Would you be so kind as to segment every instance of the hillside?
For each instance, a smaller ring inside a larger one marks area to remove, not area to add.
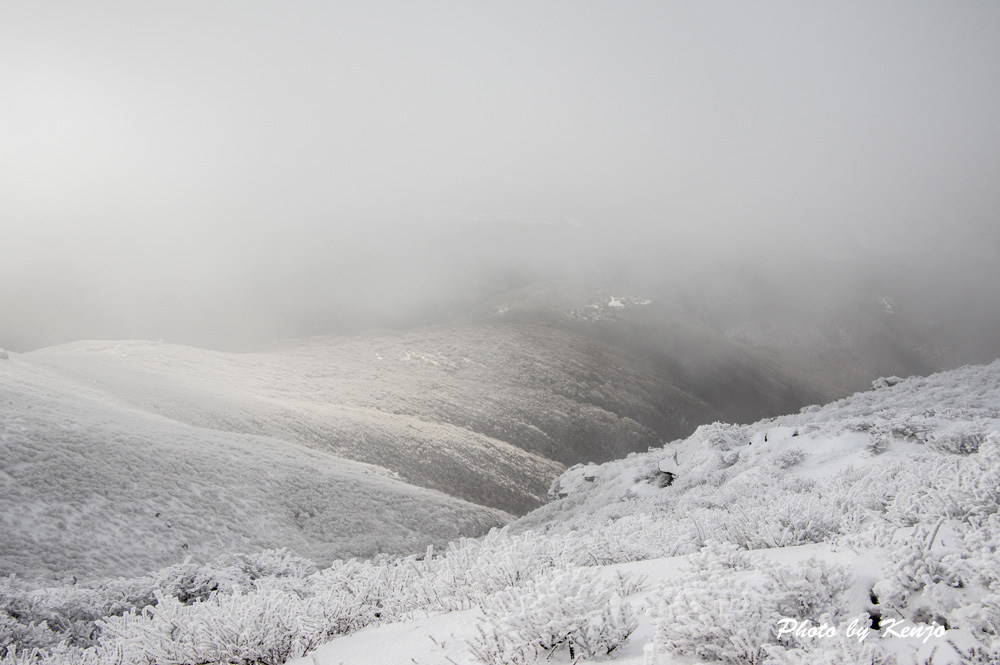
[[[480,504],[520,513],[538,505],[560,464],[611,459],[688,433],[700,423],[723,417],[774,412],[814,394],[770,362],[737,357],[743,350],[691,323],[662,342],[658,351],[628,341],[644,322],[624,319],[603,327],[562,328],[547,322],[498,321],[283,342],[259,352],[234,354],[153,342],[79,342],[14,356],[18,361],[42,367],[104,393],[118,404],[199,428],[283,439],[346,458],[387,467],[414,484],[443,491]],[[656,333],[669,326],[652,323]]]
[[[288,546],[320,563],[343,557],[390,552],[405,553],[464,535],[475,535],[507,521],[510,515],[405,483],[384,468],[352,462],[271,437],[225,432],[182,423],[119,403],[98,386],[83,384],[13,356],[0,363],[0,446],[3,450],[0,474],[0,568],[3,574],[75,576],[81,578],[136,574],[181,561],[189,555],[202,561],[226,553]]]
[[[410,551],[459,533],[476,536],[508,514],[521,515],[543,504],[551,482],[567,465],[607,461],[690,435],[701,424],[717,421],[748,422],[841,396],[877,371],[929,371],[935,366],[916,341],[891,332],[899,313],[883,302],[851,319],[832,342],[790,323],[790,307],[772,312],[761,303],[756,318],[719,318],[703,307],[647,297],[640,291],[598,289],[576,281],[541,282],[487,299],[466,317],[449,325],[280,342],[253,353],[230,353],[156,342],[80,342],[9,356],[0,372],[14,372],[0,384],[11,406],[1,415],[15,488],[5,494],[4,516],[14,525],[0,570],[72,575],[133,573],[174,562],[188,552],[204,557],[284,544],[322,564],[337,556]],[[461,500],[437,518],[419,518],[397,531],[392,520],[366,518],[368,502],[386,506],[396,501],[356,490],[359,469],[396,489],[436,505],[447,496]],[[167,530],[143,507],[158,502],[143,494],[158,464],[167,469],[164,486],[208,485],[218,489],[202,494],[201,511],[218,517],[190,519]],[[279,527],[220,526],[230,512],[239,513],[231,497],[253,497],[264,485],[248,486],[259,468],[301,486],[280,495],[352,496],[349,511],[326,499],[258,502],[256,510]],[[139,534],[127,555],[106,556],[100,547],[87,548],[93,523],[79,518],[80,504],[98,501],[102,485],[121,487],[113,502],[83,512]],[[99,474],[69,474],[74,445],[94,462],[107,455]],[[133,439],[163,455],[162,463],[147,452],[137,463],[134,444],[110,450],[108,442]],[[15,466],[35,448],[49,451],[44,465]],[[40,496],[46,517],[19,521],[12,516],[30,514]],[[451,510],[458,510],[472,526],[446,527]],[[167,460],[201,455],[204,463],[173,467]],[[248,463],[224,463],[251,450],[264,450]],[[327,516],[302,525],[299,514]],[[302,474],[303,465],[329,475]],[[741,297],[754,299],[751,282]],[[356,525],[376,521],[372,532]],[[66,478],[53,488],[50,477]]]
[[[9,356],[2,362],[3,514],[7,531],[0,570],[22,574],[80,575],[134,574],[181,560],[187,554],[200,558],[285,545],[321,564],[335,557],[412,551],[462,535],[475,535],[543,503],[551,480],[568,464],[583,459],[608,459],[652,445],[713,415],[707,405],[660,380],[634,355],[572,333],[528,325],[468,325],[282,343],[259,353],[233,354],[152,342],[82,342]],[[127,548],[112,546],[120,533],[131,533]]]
[[[596,344],[607,344],[630,356],[640,358],[642,365],[662,383],[683,391],[708,406],[708,410],[693,417],[683,411],[665,414],[672,426],[662,430],[663,440],[686,436],[699,424],[719,420],[745,422],[797,409],[804,405],[841,396],[792,362],[787,362],[778,354],[732,339],[688,309],[669,300],[649,296],[648,292],[624,289],[595,288],[572,282],[541,282],[503,294],[489,301],[473,315],[477,320],[538,325],[584,337]],[[594,362],[588,381],[596,381],[608,367],[608,363]]]
[[[581,465],[567,470],[552,487],[553,502],[482,539],[464,539],[416,558],[339,562],[319,572],[284,551],[169,569],[140,578],[43,591],[10,582],[3,588],[8,633],[23,649],[38,645],[40,662],[134,663],[277,662],[309,651],[300,663],[377,665],[410,661],[425,665],[606,661],[667,665],[702,661],[778,665],[814,663],[995,663],[1000,657],[1000,492],[1000,365],[999,361],[922,378],[881,380],[873,389],[830,404],[749,425],[711,424],[664,447],[603,464]],[[49,648],[68,634],[58,626],[73,626],[72,647]],[[35,660],[16,660],[9,649],[3,665]],[[156,597],[156,607],[130,611]]]

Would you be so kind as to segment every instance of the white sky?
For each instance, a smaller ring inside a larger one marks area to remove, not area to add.
[[[279,244],[291,265],[317,260],[316,244],[348,244],[357,225],[380,222],[387,232],[440,219],[556,219],[690,241],[822,237],[923,232],[951,224],[996,225],[1000,193],[1000,3],[986,2],[471,2],[107,2],[5,1],[0,8],[0,306],[30,319],[25,307],[82,316],[129,318],[124,302],[150,292],[183,300],[200,289],[226,293]],[[80,290],[101,297],[81,303]]]

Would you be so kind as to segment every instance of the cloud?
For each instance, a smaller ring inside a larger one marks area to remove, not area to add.
[[[309,275],[328,276],[337,299],[348,300],[336,282],[349,283],[351,262],[380,267],[367,282],[365,298],[394,301],[379,289],[437,289],[442,253],[481,253],[438,236],[442,222],[569,220],[596,239],[633,238],[611,252],[654,243],[691,254],[816,237],[899,236],[959,222],[980,226],[995,220],[1000,201],[1000,92],[993,83],[1000,68],[1000,8],[986,4],[841,3],[819,6],[785,3],[519,2],[479,5],[458,2],[325,4],[301,1],[143,4],[46,2],[9,4],[0,9],[0,74],[4,81],[0,154],[3,299],[23,328],[64,329],[55,339],[90,330],[81,320],[105,321],[92,332],[110,335],[156,334],[143,298],[172,302],[192,331],[218,321],[195,322],[185,304],[225,300],[259,304],[261,270],[296,303],[295,291],[315,293]],[[253,316],[253,324],[277,335],[286,311]],[[438,240],[410,245],[423,259],[407,258],[405,243],[432,236]],[[560,257],[525,251],[532,261],[560,263]],[[517,251],[493,258],[517,262]],[[43,325],[37,311],[52,312]]]

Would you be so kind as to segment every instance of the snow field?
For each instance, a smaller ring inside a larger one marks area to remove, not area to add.
[[[687,439],[617,461],[571,468],[552,485],[553,501],[505,529],[416,557],[339,562],[313,573],[288,555],[267,555],[281,563],[198,566],[179,582],[177,575],[40,590],[7,582],[5,629],[19,650],[8,649],[2,663],[276,663],[295,656],[315,665],[346,663],[533,663],[613,660],[627,665],[711,662],[783,665],[814,663],[996,663],[1000,654],[1000,368],[1000,362],[898,383],[796,414],[748,425],[709,424]],[[111,588],[134,600],[109,610],[93,609]],[[70,635],[59,627],[84,607],[92,610]],[[155,604],[129,588],[151,589]],[[677,473],[666,483],[662,462]]]

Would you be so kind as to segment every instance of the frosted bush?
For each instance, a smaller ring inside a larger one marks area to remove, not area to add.
[[[734,571],[748,570],[751,566],[749,557],[744,549],[733,543],[721,541],[710,541],[687,558],[687,576],[705,580],[713,579],[722,576],[730,575]]]
[[[7,650],[6,655],[0,658],[0,665],[118,665],[118,663],[105,661],[101,662],[97,653],[94,649],[83,649],[61,644],[47,650],[18,650],[16,646],[12,646]]]
[[[692,654],[706,660],[754,664],[763,663],[766,653],[763,647],[772,640],[772,627],[777,625],[779,617],[765,604],[760,602],[758,595],[762,591],[757,580],[729,580],[725,588],[717,588],[708,581],[692,580],[685,585],[664,589],[650,604],[656,627],[655,641],[680,654]]]
[[[994,585],[994,592],[985,597],[970,617],[969,626],[977,644],[962,654],[969,663],[995,665],[1000,664],[1000,585]]]
[[[715,422],[710,424],[699,426],[691,437],[701,440],[712,448],[722,451],[728,451],[746,444],[750,438],[750,431],[746,426],[719,422]]]
[[[537,662],[537,650],[533,647],[524,643],[519,636],[513,635],[488,623],[481,623],[476,626],[477,636],[468,642],[468,650],[474,659],[487,665],[528,665]]]
[[[99,588],[68,586],[38,589],[19,583],[13,578],[4,578],[0,584],[0,656],[8,645],[18,645],[22,651],[38,648],[48,649],[62,642],[78,646],[91,646],[95,641],[97,631],[94,621],[109,614],[120,613],[133,606],[127,596]]]
[[[206,600],[214,593],[248,592],[258,588],[283,590],[300,595],[310,595],[308,576],[316,568],[309,562],[282,549],[264,551],[253,555],[225,556],[205,564],[198,564],[187,561],[138,578],[119,578],[90,583],[73,584],[38,589],[10,578],[0,578],[0,656],[7,645],[17,645],[23,654],[35,648],[50,649],[61,643],[71,646],[87,647],[96,645],[100,635],[99,620],[141,610],[158,602],[157,597],[172,598],[186,605]]]
[[[917,528],[891,553],[892,563],[872,589],[882,611],[920,623],[936,622],[947,627],[962,627],[970,630],[989,633],[1000,623],[1000,614],[990,611],[989,596],[981,602],[976,599],[984,588],[1000,588],[1000,541],[996,528],[1000,523],[1000,516],[994,515],[977,526],[967,527],[958,548],[933,547],[938,528]]]
[[[782,619],[807,620],[817,625],[830,624],[838,618],[838,613],[850,584],[850,577],[843,569],[814,559],[790,566],[767,564],[758,569],[749,557],[729,544],[712,544],[690,559],[690,566],[685,574],[664,584],[649,597],[647,610],[656,628],[655,644],[679,653],[695,655],[703,659],[727,663],[759,665],[767,662],[777,646],[783,649],[803,647],[792,634],[778,635],[777,629]]]
[[[971,422],[954,426],[940,432],[936,432],[930,436],[929,444],[934,450],[945,453],[961,455],[968,455],[977,453],[986,439],[988,433],[986,424],[981,422]]]
[[[318,571],[316,567],[311,561],[289,552],[287,548],[265,550],[258,553],[235,555],[233,558],[239,565],[243,574],[250,580],[271,577],[303,579]]]
[[[769,504],[737,503],[719,523],[720,531],[726,534],[728,540],[739,543],[750,549],[784,547],[825,541],[837,533],[839,522],[836,515],[823,500],[810,497],[808,501],[796,496],[783,495],[776,498]]]
[[[806,455],[804,451],[800,448],[789,448],[777,454],[773,457],[773,462],[776,468],[784,470],[795,466],[805,459]]]
[[[63,636],[51,630],[47,623],[26,623],[16,620],[6,612],[0,612],[0,657],[3,657],[19,647],[22,652],[29,652],[35,649],[46,649],[54,647],[62,641]]]
[[[130,613],[120,617],[111,617],[101,622],[104,634],[97,652],[103,658],[128,663],[147,663],[159,665],[195,665],[214,662],[277,665],[318,645],[329,634],[318,601],[298,599],[295,595],[273,591],[227,594],[216,594],[205,601],[186,606],[174,598],[159,596],[157,605],[145,608],[141,614]]]
[[[887,577],[874,585],[873,591],[882,603],[900,607],[904,605],[911,594],[940,583],[955,587],[963,586],[963,582],[955,569],[947,565],[940,553],[930,550],[926,544],[927,537],[924,532],[918,530],[918,535],[894,551],[891,557],[893,562]]]
[[[852,583],[852,577],[844,568],[814,557],[794,565],[765,566],[763,570],[767,579],[767,587],[771,590],[777,610],[784,617],[815,620],[832,620],[833,616],[844,606],[845,597]]]
[[[570,537],[544,538],[533,532],[514,535],[505,530],[494,530],[481,540],[461,540],[461,546],[449,548],[440,564],[435,560],[437,572],[444,574],[458,592],[465,595],[468,600],[474,601],[511,586],[519,586],[545,569],[568,563],[573,557]]]
[[[967,529],[963,537],[960,560],[964,567],[964,577],[983,587],[995,587],[1000,588],[1000,513],[994,513],[986,517],[977,519],[974,526]],[[956,555],[951,556],[953,560]]]
[[[221,590],[228,591],[241,587],[242,576],[235,570],[208,565],[202,565],[186,562],[160,570],[154,579],[155,587],[162,595],[174,598],[183,603],[193,603],[207,599],[212,593]]]
[[[871,385],[871,390],[879,390],[894,386],[904,381],[905,380],[897,376],[891,376],[887,377],[881,377],[873,381]]]
[[[487,665],[527,662],[534,654],[566,650],[571,660],[610,654],[621,645],[636,628],[638,621],[628,604],[624,602],[620,594],[631,586],[624,577],[610,582],[602,577],[600,571],[588,568],[551,569],[519,588],[507,589],[484,599],[481,606],[485,619],[477,638],[470,643],[470,650],[476,658]]]

